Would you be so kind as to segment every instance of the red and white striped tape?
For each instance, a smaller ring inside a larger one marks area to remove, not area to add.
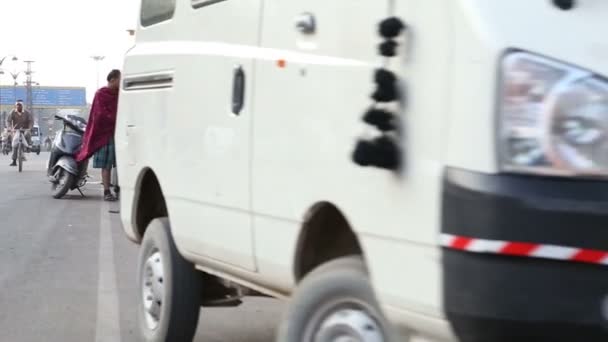
[[[549,259],[605,265],[608,266],[608,251],[595,250],[544,244],[481,239],[445,234],[441,234],[440,239],[440,245],[443,247],[467,252],[493,254],[524,257]]]

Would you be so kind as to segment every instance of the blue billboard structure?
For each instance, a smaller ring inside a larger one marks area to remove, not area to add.
[[[38,108],[67,108],[84,107],[87,105],[86,100],[86,88],[82,87],[32,87],[33,107]],[[16,87],[8,86],[0,86],[0,105],[12,105],[18,100],[27,101],[27,92],[25,87],[21,86]]]

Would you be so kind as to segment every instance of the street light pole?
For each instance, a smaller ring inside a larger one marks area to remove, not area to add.
[[[19,59],[16,56],[12,55],[7,55],[0,59],[0,66],[2,66],[3,62],[7,59],[5,58],[12,57],[12,61],[16,61]]]
[[[1,81],[0,83],[0,113],[2,117],[2,122],[0,125],[0,127],[4,127],[5,123],[5,118],[6,114],[4,110],[2,110],[2,90]],[[0,60],[0,67],[1,67],[4,62],[8,57],[12,57],[12,61],[14,62],[18,60],[18,57],[14,55],[9,55],[2,57]],[[1,76],[5,74],[3,70],[0,68],[0,77]]]
[[[91,56],[91,57],[96,63],[96,87],[99,88],[100,86],[99,80],[100,78],[100,64],[105,58],[106,57],[101,55],[97,55],[95,56]]]

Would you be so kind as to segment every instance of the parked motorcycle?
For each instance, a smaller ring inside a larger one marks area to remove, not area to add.
[[[77,163],[75,157],[81,147],[82,142],[87,123],[85,119],[75,115],[66,115],[64,116],[56,115],[55,119],[63,122],[63,128],[58,132],[52,145],[47,170],[48,176],[52,184],[52,197],[59,199],[66,195],[68,191],[77,190],[82,194],[81,188],[86,184],[88,177],[87,171],[88,167],[88,162]]]

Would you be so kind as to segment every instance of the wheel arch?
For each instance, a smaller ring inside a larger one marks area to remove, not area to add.
[[[159,180],[153,169],[149,167],[145,167],[140,172],[136,182],[131,221],[138,241],[141,241],[150,222],[156,218],[169,217],[166,200]]]
[[[323,201],[315,204],[308,211],[298,237],[294,262],[294,275],[297,282],[301,280],[309,273],[319,266],[329,261],[343,257],[356,255],[361,256],[365,263],[365,254],[362,246],[356,234],[348,220],[341,210],[331,202]]]

